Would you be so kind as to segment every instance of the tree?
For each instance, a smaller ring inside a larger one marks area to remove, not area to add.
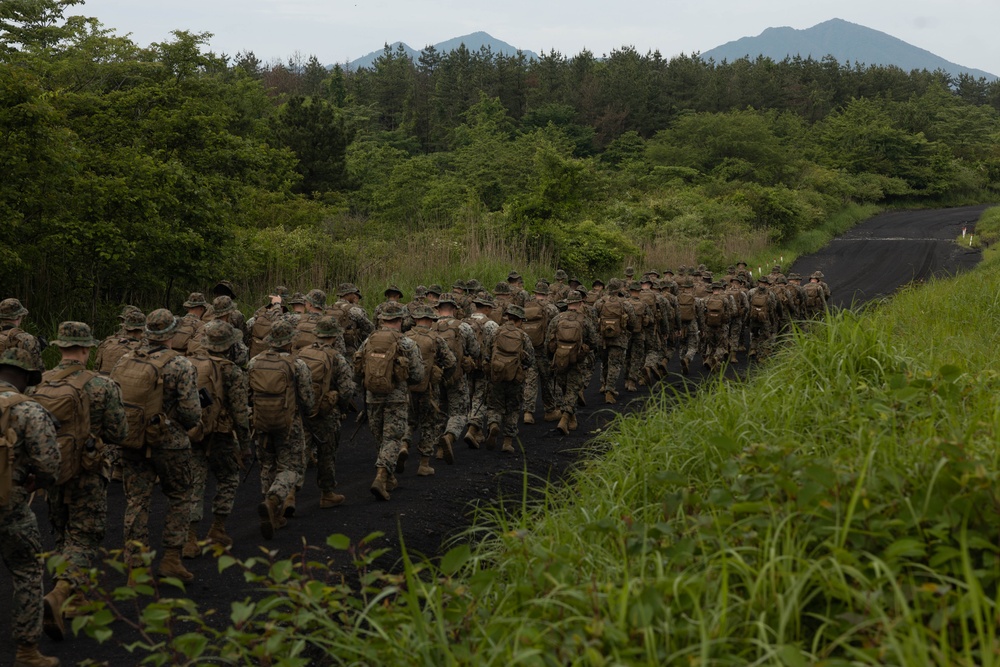
[[[290,99],[282,108],[272,122],[272,131],[278,144],[291,150],[299,159],[295,170],[301,175],[301,182],[294,187],[293,191],[311,195],[344,189],[346,185],[346,168],[345,157],[348,140],[342,116],[335,107],[318,97],[297,96]]]

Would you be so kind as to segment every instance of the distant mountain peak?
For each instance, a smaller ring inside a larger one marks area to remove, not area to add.
[[[477,31],[472,33],[423,47],[433,46],[440,54],[448,53],[459,48],[463,43],[470,52],[477,52],[486,45],[494,54],[514,55],[520,50],[527,59],[538,59],[538,55],[532,51],[521,49],[494,37],[483,31]],[[348,63],[348,68],[352,70],[372,67],[376,59],[383,54],[384,48],[372,52]],[[416,61],[419,57],[420,51],[403,42],[395,42],[389,46],[394,52],[401,45],[410,58]]]
[[[867,65],[894,65],[905,71],[926,69],[930,71],[944,70],[954,77],[964,73],[976,78],[997,79],[997,75],[951,62],[926,50],[883,32],[839,18],[832,18],[806,29],[797,29],[789,27],[769,27],[755,37],[744,37],[699,54],[703,60],[732,61],[747,57],[753,59],[761,55],[779,62],[787,57],[801,56],[819,60],[829,55],[841,63],[861,63]]]

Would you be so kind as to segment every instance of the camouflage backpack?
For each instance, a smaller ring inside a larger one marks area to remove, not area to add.
[[[520,382],[524,380],[525,373],[521,362],[529,352],[525,348],[523,330],[509,323],[505,323],[496,334],[491,351],[490,368],[490,378],[492,382]]]
[[[806,304],[810,309],[817,310],[821,308],[823,304],[823,291],[822,286],[818,283],[810,282],[803,286],[806,294]]]
[[[525,319],[522,325],[522,330],[527,333],[532,342],[532,344],[536,349],[544,344],[548,321],[546,310],[543,303],[536,298],[524,304]]]
[[[729,316],[726,310],[726,297],[721,294],[712,294],[706,301],[706,325],[714,327],[722,326],[729,320]]]
[[[326,308],[325,313],[332,316],[336,319],[342,330],[345,344],[348,348],[356,348],[362,342],[358,340],[359,335],[357,325],[350,316],[350,310],[356,306],[346,301],[338,301]]]
[[[405,335],[412,340],[417,346],[424,364],[425,371],[423,380],[419,383],[415,385],[409,385],[410,392],[415,393],[424,393],[428,391],[430,387],[432,378],[432,370],[436,365],[437,335],[430,329],[425,330],[421,328],[412,328]]]
[[[260,310],[255,316],[254,323],[250,330],[251,342],[249,356],[252,358],[270,348],[264,341],[274,323],[280,318],[282,314],[280,308],[268,308]]]
[[[752,319],[763,322],[768,320],[768,290],[757,287],[751,301],[751,306],[750,310]]]
[[[173,349],[159,349],[154,352],[139,349],[124,355],[111,372],[111,377],[119,384],[128,427],[128,436],[119,446],[128,449],[141,449],[146,446],[154,446],[160,444],[165,436],[166,416],[163,412],[163,372],[165,365],[180,354]]]
[[[177,324],[176,331],[169,342],[169,347],[174,350],[184,353],[194,351],[196,339],[203,326],[203,322],[193,317],[186,316],[177,319]]]
[[[649,290],[644,290],[639,293],[639,300],[646,306],[646,310],[649,317],[649,321],[644,323],[645,326],[649,326],[656,323],[656,313],[658,309],[658,306],[655,293]]]
[[[577,312],[568,311],[561,315],[556,324],[555,336],[551,343],[550,351],[553,355],[551,368],[557,371],[564,371],[571,365],[577,363],[583,348],[584,319],[587,315]]]
[[[136,349],[141,345],[141,341],[127,337],[118,337],[104,340],[98,348],[98,355],[101,360],[100,366],[97,370],[100,374],[108,375],[114,367],[117,362],[126,354]]]
[[[377,395],[387,395],[395,388],[400,372],[396,370],[399,353],[399,340],[402,335],[399,331],[384,328],[376,331],[365,342],[362,362],[362,378],[365,389]]]
[[[13,470],[16,452],[15,447],[17,443],[17,434],[10,426],[11,408],[18,404],[29,400],[29,397],[19,393],[11,392],[0,396],[0,508],[5,508],[10,502],[13,489]]]
[[[693,322],[696,318],[696,298],[692,291],[683,291],[677,296],[680,318],[683,323]]]
[[[456,360],[456,366],[450,377],[446,379],[448,383],[452,383],[458,380],[465,370],[467,363],[465,359],[464,348],[464,340],[460,332],[461,321],[455,319],[450,318],[438,320],[434,326],[435,330],[447,344],[455,356]]]
[[[83,387],[98,374],[84,369],[77,365],[68,368],[48,371],[43,374],[41,383],[35,386],[31,397],[48,410],[58,422],[56,437],[61,457],[60,467],[56,484],[64,484],[74,478],[80,472],[83,455],[87,442],[91,437],[90,426],[90,396]]]
[[[295,353],[302,349],[319,342],[319,338],[315,333],[319,316],[304,315],[298,319],[296,326],[296,332],[292,344],[291,351]]]
[[[210,405],[202,407],[202,414],[199,424],[188,432],[192,442],[200,442],[209,435],[216,432],[227,433],[231,430],[231,425],[225,417],[224,410],[225,394],[223,376],[223,367],[231,362],[225,359],[211,356],[207,350],[202,349],[188,358],[197,371],[197,388],[205,391],[212,401]]]
[[[609,298],[602,304],[599,316],[600,326],[602,336],[606,339],[616,338],[624,333],[628,325],[628,315],[621,297],[614,296]]]
[[[316,404],[316,414],[309,416],[327,416],[327,409],[332,407],[337,401],[323,400],[329,390],[331,380],[334,370],[333,361],[324,344],[318,338],[316,342],[301,348],[295,353],[297,358],[303,361],[310,370],[312,386]],[[324,409],[320,410],[321,402]]]
[[[481,314],[474,314],[462,320],[472,329],[478,343],[481,354],[485,351],[485,344],[486,332],[485,323],[491,319]],[[475,370],[481,370],[481,361],[477,363],[470,359],[467,359],[467,372],[471,372]]]
[[[249,384],[253,399],[253,426],[259,432],[267,433],[286,430],[291,427],[296,411],[296,386],[294,358],[287,354],[282,354],[272,348],[255,357],[249,371]]]

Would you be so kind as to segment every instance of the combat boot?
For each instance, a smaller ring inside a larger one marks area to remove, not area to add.
[[[345,496],[332,491],[330,492],[323,492],[320,497],[319,506],[322,509],[332,508],[340,505],[346,500]]]
[[[604,395],[606,404],[616,404],[616,398],[613,392],[607,391]]]
[[[638,391],[638,388],[636,382],[632,380],[627,380],[625,384],[625,390],[629,392],[634,392]]]
[[[399,485],[398,479],[395,475],[390,472],[387,476],[386,490],[390,492],[394,491]]]
[[[187,539],[182,549],[182,556],[186,559],[194,559],[201,555],[201,550],[197,540],[197,522],[192,522],[189,526],[189,530],[187,535]]]
[[[408,447],[408,443],[404,441],[399,451],[395,468],[395,472],[400,474],[404,472],[404,466],[409,454]]]
[[[571,413],[569,417],[569,427],[570,431],[574,431],[578,429],[578,424],[577,419],[575,413]]]
[[[658,378],[652,366],[647,366],[643,368],[643,372],[645,379],[646,384],[651,387],[653,386]]]
[[[390,500],[390,494],[387,488],[388,476],[386,468],[378,468],[376,476],[370,488],[372,494],[378,499],[386,501]]]
[[[479,449],[482,436],[480,429],[476,424],[469,424],[468,429],[464,437],[464,440],[470,449]]]
[[[582,389],[577,392],[577,405],[581,407],[586,407],[586,400]]]
[[[569,434],[569,420],[570,416],[568,412],[563,412],[561,417],[557,426],[558,430],[562,432],[565,436]]]
[[[176,578],[183,582],[190,582],[194,580],[194,575],[185,568],[181,561],[181,548],[166,548],[158,569],[158,573],[160,577],[171,577]]]
[[[737,352],[733,349],[730,353],[729,358],[729,362],[732,363],[736,363],[737,361]]]
[[[421,456],[417,472],[417,476],[431,476],[435,474],[435,470],[430,466],[430,456]]]
[[[296,491],[294,488],[284,500],[280,513],[283,517],[290,518],[294,516],[296,511]]]
[[[444,458],[444,454],[443,449],[439,444],[436,448],[435,455],[435,460],[443,460]]]
[[[533,413],[526,410],[523,415],[523,422],[526,424],[535,424],[535,419]]]
[[[264,502],[260,503],[258,507],[258,515],[261,521],[260,526],[262,536],[268,540],[273,538],[275,530],[279,528],[278,522],[280,500],[276,496],[268,495]]]
[[[54,589],[44,596],[43,601],[44,606],[43,629],[48,637],[56,641],[64,640],[66,633],[64,615],[64,605],[74,590],[72,586],[67,580],[57,580]]]
[[[450,465],[454,463],[454,456],[453,445],[455,441],[455,436],[450,433],[444,433],[438,441],[443,452],[443,460]]]
[[[14,667],[57,667],[61,664],[58,658],[46,656],[40,653],[37,644],[25,644],[18,644],[15,658]]]
[[[504,437],[502,446],[501,451],[504,453],[517,453],[513,445],[513,441],[512,437]]]
[[[206,540],[222,546],[228,548],[232,546],[233,542],[232,538],[226,533],[225,524],[226,517],[216,514],[214,517],[213,522],[206,536]]]
[[[485,440],[486,449],[492,450],[496,448],[497,440],[501,431],[500,427],[498,423],[490,423],[488,434]]]
[[[682,372],[685,376],[689,374],[689,360],[682,357],[680,361]]]
[[[544,417],[544,421],[549,422],[559,421],[561,414],[561,410],[554,409],[550,411],[546,411]]]

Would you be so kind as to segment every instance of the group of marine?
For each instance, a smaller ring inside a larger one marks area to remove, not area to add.
[[[190,293],[181,316],[161,308],[146,314],[131,305],[122,309],[120,331],[99,342],[85,322],[62,322],[52,343],[62,356],[55,368],[44,370],[41,341],[20,327],[28,311],[15,297],[0,301],[0,554],[14,578],[13,632],[17,667],[60,664],[38,650],[41,633],[59,641],[66,636],[66,619],[85,590],[105,536],[108,481],[122,479],[126,504],[124,526],[126,564],[138,568],[149,542],[149,509],[156,484],[168,500],[158,575],[193,581],[181,559],[199,557],[206,542],[231,547],[225,524],[233,509],[241,472],[255,457],[260,465],[260,533],[268,540],[295,514],[296,493],[303,487],[307,466],[316,466],[321,509],[336,507],[346,499],[334,489],[341,424],[351,410],[366,419],[377,446],[372,495],[387,502],[411,456],[419,457],[415,475],[433,476],[432,462],[454,463],[456,443],[514,454],[520,421],[532,425],[539,394],[545,419],[567,435],[577,428],[576,409],[601,362],[600,392],[606,403],[616,403],[621,380],[630,393],[663,377],[675,350],[685,375],[697,354],[712,372],[743,353],[767,356],[782,328],[824,312],[831,292],[818,271],[804,284],[797,274],[783,275],[779,267],[757,279],[740,263],[719,281],[703,266],[640,275],[628,267],[621,278],[593,281],[589,290],[561,270],[528,292],[516,271],[489,291],[475,280],[419,288],[408,303],[399,287],[390,284],[372,319],[360,305],[362,294],[354,284],[342,283],[332,304],[321,289],[291,294],[281,286],[247,321],[237,306],[233,284],[221,280],[209,301],[202,293]],[[44,489],[60,564],[49,592],[43,595],[40,534],[30,499]],[[199,543],[209,473],[216,479],[211,528]]]

